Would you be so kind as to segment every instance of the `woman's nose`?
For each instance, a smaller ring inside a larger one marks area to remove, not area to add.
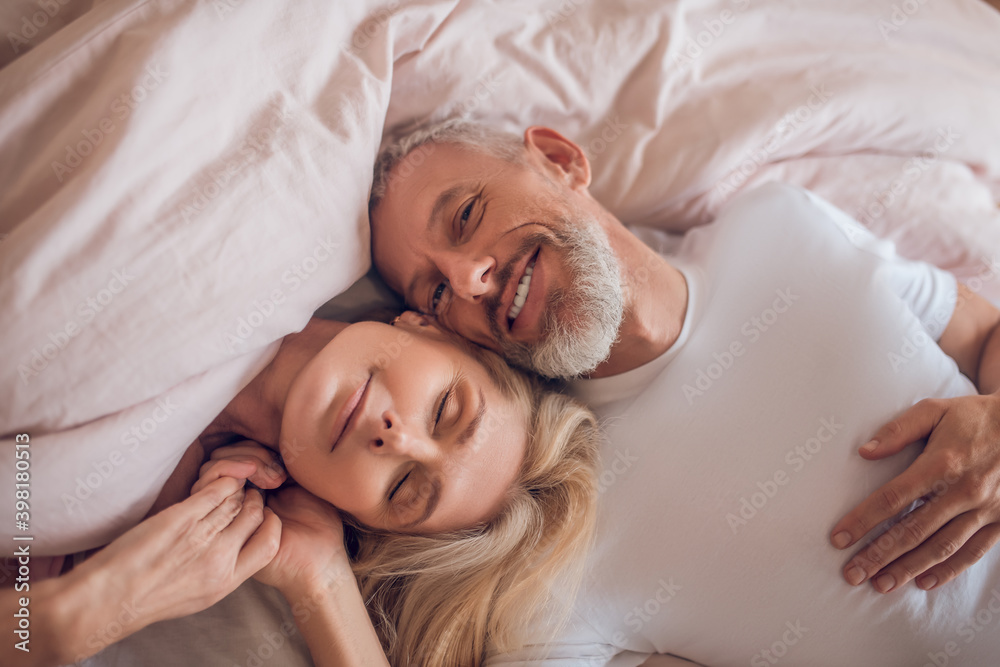
[[[416,429],[408,427],[403,421],[398,414],[391,410],[386,410],[381,415],[371,442],[372,447],[375,453],[401,455],[414,458],[421,458],[427,456],[430,448],[428,442],[417,433]]]

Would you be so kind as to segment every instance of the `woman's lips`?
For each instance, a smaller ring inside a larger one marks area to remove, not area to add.
[[[331,448],[331,452],[335,449],[337,445],[348,430],[354,423],[353,419],[367,391],[371,380],[370,374],[366,381],[360,386],[350,395],[341,408],[334,423],[332,430],[333,436],[333,444]]]

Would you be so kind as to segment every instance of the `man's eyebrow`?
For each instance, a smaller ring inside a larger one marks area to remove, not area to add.
[[[486,411],[486,399],[481,387],[478,391],[479,401],[476,414],[467,426],[458,437],[458,445],[463,446],[474,436],[484,419]],[[415,527],[427,520],[431,515],[439,502],[441,489],[439,480],[436,476],[432,481],[432,492],[420,517],[413,521],[403,525],[403,529]]]
[[[450,207],[454,201],[464,192],[469,188],[467,184],[459,183],[443,191],[438,195],[425,226],[425,233],[432,231],[435,224],[439,224],[446,209]],[[418,307],[414,294],[417,283],[425,276],[419,271],[412,277],[403,294],[404,299],[412,305]]]
[[[439,195],[431,211],[426,227],[429,231],[436,221],[440,220],[444,212],[452,203],[460,195],[468,189],[468,185],[464,183],[459,183],[444,191]]]

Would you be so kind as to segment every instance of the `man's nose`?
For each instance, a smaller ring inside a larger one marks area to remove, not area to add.
[[[496,263],[495,259],[487,254],[473,256],[463,253],[450,253],[442,259],[442,272],[448,280],[455,295],[460,298],[470,301],[478,301],[480,297],[489,293],[493,286]]]

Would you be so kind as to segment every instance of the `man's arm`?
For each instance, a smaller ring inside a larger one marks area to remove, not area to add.
[[[956,308],[939,342],[941,349],[955,360],[960,370],[978,386],[980,396],[923,400],[882,428],[859,452],[867,459],[876,460],[890,456],[926,437],[928,446],[907,470],[876,491],[841,520],[831,531],[831,540],[837,548],[850,548],[880,523],[895,516],[921,497],[926,502],[857,554],[844,568],[845,579],[856,585],[871,579],[878,591],[889,592],[916,578],[919,587],[930,590],[951,580],[980,559],[1000,540],[1000,392],[1000,311],[965,286],[959,285]]]
[[[1000,310],[963,284],[959,284],[955,311],[938,344],[944,352],[954,359],[963,373],[973,381],[981,394],[993,394],[1000,388],[1000,333]]]

